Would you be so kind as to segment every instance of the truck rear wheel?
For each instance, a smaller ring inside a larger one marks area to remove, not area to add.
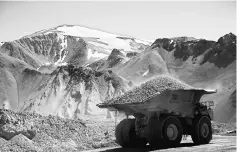
[[[191,136],[194,143],[198,145],[203,144],[207,144],[211,141],[212,137],[212,133],[211,120],[206,116],[201,116],[199,117],[198,117],[194,119],[192,128],[193,128]]]
[[[162,134],[164,141],[165,145],[169,147],[175,147],[179,145],[182,139],[183,131],[182,125],[178,118],[174,117],[175,116],[171,116],[167,118],[166,118],[164,122],[164,124],[162,128]]]
[[[146,141],[145,139],[141,138],[136,135],[135,126],[135,119],[123,119],[116,127],[115,134],[116,138],[116,142],[121,146],[125,148],[143,148],[145,147],[147,142]]]

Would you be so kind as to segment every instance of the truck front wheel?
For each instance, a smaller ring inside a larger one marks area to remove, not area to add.
[[[191,136],[194,143],[198,145],[203,144],[207,144],[211,141],[212,137],[212,135],[211,120],[206,116],[199,116],[194,119],[192,128],[193,128]]]
[[[116,138],[116,142],[121,146],[125,148],[143,148],[145,147],[147,142],[146,141],[145,139],[141,138],[136,135],[135,126],[135,119],[123,119],[116,127],[115,134]]]

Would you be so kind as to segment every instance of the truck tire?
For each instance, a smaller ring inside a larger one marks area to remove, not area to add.
[[[195,117],[193,121],[192,132],[191,136],[193,141],[196,145],[204,144],[208,144],[212,139],[212,133],[211,120],[206,116],[200,116],[196,118]]]
[[[116,142],[121,146],[125,148],[143,148],[145,147],[147,142],[146,141],[145,139],[141,138],[136,135],[135,126],[135,119],[123,119],[116,127],[115,134],[116,138]]]
[[[164,145],[167,147],[175,147],[179,146],[182,139],[183,132],[183,128],[181,123],[179,119],[174,116],[170,116],[166,118],[165,117],[164,123],[162,129],[162,134],[164,142]]]

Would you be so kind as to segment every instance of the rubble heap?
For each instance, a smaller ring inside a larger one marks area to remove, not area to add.
[[[107,126],[93,122],[83,121],[79,119],[75,120],[69,119],[65,119],[55,116],[42,116],[38,114],[32,113],[28,113],[24,112],[16,113],[10,110],[0,109],[0,151],[43,151],[51,149],[55,150],[64,151],[79,151],[88,149],[92,149],[100,147],[108,146],[110,144],[114,144],[112,138],[113,134],[105,134],[106,130],[107,131],[113,130],[113,126]]]
[[[160,76],[146,82],[135,88],[127,92],[126,92],[121,96],[116,97],[106,101],[101,105],[105,105],[119,104],[130,103],[137,103],[144,102],[148,99],[158,94],[161,94],[163,91],[168,90],[177,90],[182,89],[187,90],[194,89],[194,88],[173,78],[166,76]]]

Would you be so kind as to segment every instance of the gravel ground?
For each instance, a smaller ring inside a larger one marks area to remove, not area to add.
[[[236,136],[221,136],[215,135],[214,134],[213,139],[209,144],[196,146],[193,143],[190,136],[189,138],[188,136],[187,140],[183,140],[181,143],[180,147],[163,149],[156,150],[152,150],[148,144],[147,148],[141,149],[136,149],[116,147],[103,148],[94,150],[86,151],[82,151],[85,152],[193,152],[191,151],[196,152],[236,152]]]

